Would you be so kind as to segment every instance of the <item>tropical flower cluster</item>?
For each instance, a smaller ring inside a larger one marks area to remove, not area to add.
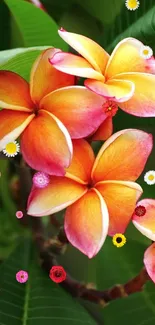
[[[59,34],[78,54],[67,53],[55,48],[50,48],[42,52],[32,66],[29,83],[16,73],[9,71],[0,71],[0,121],[0,150],[7,153],[12,151],[12,144],[17,144],[16,139],[20,136],[20,149],[26,163],[35,171],[33,178],[33,184],[28,201],[28,214],[39,217],[52,214],[65,209],[64,228],[68,239],[70,243],[90,258],[98,253],[108,235],[113,237],[113,241],[117,247],[121,247],[118,236],[127,242],[123,234],[131,220],[138,229],[150,239],[155,240],[155,204],[153,199],[145,199],[137,203],[143,191],[140,185],[135,182],[142,173],[153,146],[152,135],[140,130],[129,128],[113,134],[113,117],[117,112],[119,108],[129,114],[141,117],[155,117],[155,94],[153,90],[155,86],[154,61],[152,49],[133,38],[127,38],[119,42],[110,56],[103,48],[92,40],[84,36],[68,32],[61,28]],[[155,281],[155,263],[152,262],[155,255],[155,245],[154,244],[145,251],[144,262],[151,278]],[[96,157],[91,146],[91,141],[105,140]],[[77,77],[84,77],[84,86],[77,85]]]

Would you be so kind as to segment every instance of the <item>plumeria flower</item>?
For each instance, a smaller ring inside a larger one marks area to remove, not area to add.
[[[72,162],[70,166],[66,171],[65,177],[50,176],[50,182],[47,187],[40,189],[33,185],[28,202],[28,214],[34,216],[41,216],[53,214],[66,208],[64,229],[69,242],[90,258],[96,255],[102,246],[107,235],[113,236],[117,233],[124,233],[134,211],[136,202],[142,193],[142,188],[138,184],[134,182],[142,172],[149,155],[152,149],[152,135],[139,130],[130,129],[120,131],[114,134],[104,143],[95,159],[93,151],[90,145],[85,140],[81,139],[73,141],[73,151],[74,153]]]
[[[134,10],[138,9],[138,8],[140,4],[141,3],[137,0],[126,0],[125,3],[126,6],[128,10],[134,11]]]
[[[155,183],[155,171],[153,170],[151,170],[147,172],[144,176],[144,181],[149,185],[154,185]]]
[[[30,85],[21,77],[16,73],[8,71],[0,71],[0,107],[5,109],[0,110],[0,150],[3,150],[8,142],[12,142],[21,134],[21,151],[25,160],[33,169],[41,171],[48,174],[65,175],[65,168],[68,167],[72,158],[72,145],[71,138],[82,138],[87,136],[93,132],[102,122],[105,118],[102,108],[104,101],[102,97],[95,94],[84,87],[78,86],[73,86],[75,79],[73,76],[62,73],[57,70],[49,64],[48,58],[60,50],[52,48],[45,51],[39,56],[32,67],[30,79]]]
[[[146,65],[147,60],[141,56],[140,51],[143,45],[143,43],[134,38],[127,38],[118,43],[110,56],[102,47],[92,40],[84,36],[77,34],[68,32],[61,28],[59,32],[60,37],[65,41],[81,55],[79,56],[69,53],[61,52],[57,53],[50,59],[50,63],[56,68],[61,71],[74,75],[87,78],[85,81],[85,86],[94,92],[104,97],[110,102],[108,107],[112,109],[107,112],[108,121],[104,121],[100,127],[99,134],[95,135],[96,140],[105,140],[105,137],[108,138],[110,131],[112,134],[112,118],[115,113],[118,106],[124,111],[132,115],[146,117],[151,116],[155,116],[155,94],[152,90],[155,84],[155,76],[146,72],[151,72],[149,66],[149,61]],[[111,102],[115,103],[113,108]],[[106,134],[106,128],[107,130],[107,137]],[[103,111],[105,108],[103,105]]]
[[[137,206],[141,206],[145,207],[146,211],[146,213],[142,216],[137,216],[134,212],[132,219],[134,226],[144,235],[148,238],[153,241],[155,241],[155,200],[153,199],[144,199],[139,202],[138,202]],[[153,282],[155,283],[155,243],[154,243],[145,251],[144,258],[144,264],[149,275]]]

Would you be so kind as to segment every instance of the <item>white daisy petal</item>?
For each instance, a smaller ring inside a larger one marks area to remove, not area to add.
[[[144,181],[149,185],[154,185],[155,183],[155,171],[153,170],[149,171],[144,175]]]

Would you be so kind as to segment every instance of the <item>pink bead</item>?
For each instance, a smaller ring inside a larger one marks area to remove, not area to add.
[[[19,283],[23,283],[27,282],[28,278],[28,273],[26,271],[22,270],[21,270],[17,272],[16,275],[16,279]]]
[[[23,212],[21,211],[17,211],[16,213],[16,217],[19,219],[23,217]]]

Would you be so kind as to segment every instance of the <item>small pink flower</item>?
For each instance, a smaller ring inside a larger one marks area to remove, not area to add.
[[[21,283],[23,283],[27,282],[28,278],[28,273],[26,271],[22,270],[21,270],[17,272],[16,275],[16,280]]]
[[[23,212],[21,211],[17,211],[16,213],[16,217],[19,219],[23,217]]]
[[[33,179],[33,183],[36,187],[41,188],[42,188],[46,187],[49,183],[50,180],[48,174],[46,174],[43,172],[38,172],[34,174]]]

